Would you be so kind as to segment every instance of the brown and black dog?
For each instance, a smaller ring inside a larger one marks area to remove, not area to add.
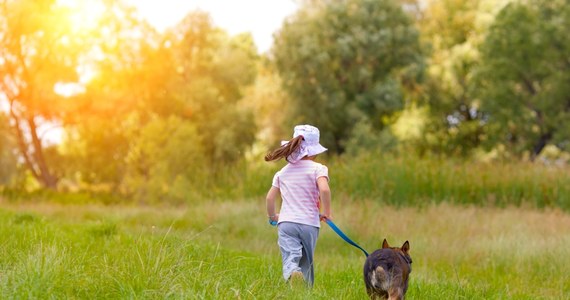
[[[401,248],[394,247],[390,247],[386,239],[384,239],[381,249],[375,251],[368,256],[364,265],[364,279],[367,292],[371,299],[380,299],[399,300],[404,299],[408,286],[408,281],[411,268],[412,260],[409,254],[410,245],[407,240]]]

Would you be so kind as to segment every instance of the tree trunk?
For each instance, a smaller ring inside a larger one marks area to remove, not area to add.
[[[39,170],[40,180],[42,184],[46,187],[51,189],[55,189],[57,184],[57,179],[50,171],[47,165],[45,158],[43,154],[43,148],[40,140],[37,134],[37,126],[35,123],[34,116],[28,118],[28,123],[29,125],[32,142],[34,158],[37,166]]]
[[[50,189],[56,189],[58,180],[57,177],[52,174],[47,166],[47,164],[43,154],[43,150],[40,139],[37,134],[37,127],[33,118],[33,117],[28,118],[29,133],[32,139],[32,145],[29,145],[25,137],[24,129],[22,128],[21,119],[13,109],[11,106],[10,114],[14,123],[14,129],[19,150],[27,168],[38,182],[43,186]]]
[[[550,140],[552,137],[552,133],[548,132],[543,134],[542,134],[539,139],[535,144],[531,157],[531,161],[534,161],[538,156]]]

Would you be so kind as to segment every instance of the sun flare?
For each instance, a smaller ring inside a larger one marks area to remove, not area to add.
[[[83,32],[93,30],[97,28],[101,17],[105,9],[105,5],[101,1],[89,0],[76,1],[72,0],[58,0],[57,4],[70,10],[69,19],[71,29],[76,32]]]

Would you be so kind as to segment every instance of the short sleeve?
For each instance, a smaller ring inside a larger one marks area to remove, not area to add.
[[[272,186],[278,188],[280,188],[279,183],[279,172],[277,172],[274,176],[272,182]]]
[[[319,164],[316,169],[316,176],[315,178],[317,179],[321,177],[326,177],[328,182],[329,178],[328,173],[328,169],[326,166]]]

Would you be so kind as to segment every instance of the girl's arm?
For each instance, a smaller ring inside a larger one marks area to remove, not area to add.
[[[272,186],[270,190],[268,192],[266,198],[266,206],[267,214],[271,221],[278,221],[278,215],[275,211],[275,201],[279,193],[279,189],[273,186]]]
[[[332,219],[331,212],[331,195],[330,188],[328,183],[328,179],[325,177],[319,177],[317,180],[317,185],[319,190],[322,207],[321,217],[321,221],[322,221],[326,218],[327,219]]]

